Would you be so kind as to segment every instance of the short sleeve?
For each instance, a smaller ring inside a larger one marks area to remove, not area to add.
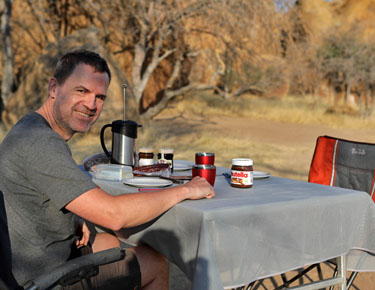
[[[78,167],[71,154],[68,144],[56,134],[51,134],[50,138],[42,138],[35,141],[29,149],[27,158],[31,159],[27,164],[31,167],[27,169],[27,175],[30,182],[35,189],[44,195],[46,200],[50,199],[55,204],[57,208],[62,208],[67,204],[82,194],[92,189],[97,187],[86,174]]]

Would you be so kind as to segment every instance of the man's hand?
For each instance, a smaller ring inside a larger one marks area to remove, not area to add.
[[[76,241],[76,247],[79,248],[84,247],[82,246],[87,246],[88,242],[89,242],[90,232],[90,231],[87,226],[85,222],[84,221],[81,227],[81,234],[80,238]]]
[[[206,179],[201,177],[194,177],[192,180],[184,185],[189,191],[189,194],[188,199],[196,199],[207,198],[211,198],[215,196],[215,192],[212,186],[208,183]]]

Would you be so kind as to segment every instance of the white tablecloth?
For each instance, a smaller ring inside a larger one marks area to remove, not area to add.
[[[214,290],[243,285],[258,279],[275,275],[313,263],[327,260],[334,257],[347,254],[353,249],[361,249],[375,253],[375,207],[367,193],[275,177],[255,181],[252,189],[240,189],[231,187],[224,176],[218,176],[215,184],[216,198],[182,202],[152,222],[135,228],[122,230],[117,234],[133,243],[145,242],[160,252],[182,269],[193,284],[193,289]],[[358,270],[375,270],[375,262],[373,257],[366,256],[360,263],[356,251],[352,251],[348,258],[348,268]],[[120,183],[94,180],[102,189],[113,194],[132,192],[137,190]],[[219,173],[229,169],[218,169]]]

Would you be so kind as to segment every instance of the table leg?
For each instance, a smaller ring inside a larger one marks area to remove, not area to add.
[[[337,285],[339,286],[338,290],[346,290],[346,273],[347,267],[346,260],[346,256],[340,256],[336,258],[337,264],[337,272],[338,270],[337,277],[336,277],[315,282],[312,283],[299,286],[288,288],[286,289],[295,290],[316,290],[328,287],[333,285]]]
[[[340,286],[339,285],[339,290],[346,290],[346,275],[347,267],[346,256],[340,256],[336,259],[337,261],[337,265],[338,277],[342,278],[342,282]]]

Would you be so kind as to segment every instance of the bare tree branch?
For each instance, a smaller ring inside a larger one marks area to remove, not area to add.
[[[40,49],[43,49],[44,45],[44,43],[38,40],[34,35],[30,27],[26,24],[22,22],[16,20],[12,22],[21,28],[31,39]]]
[[[1,31],[1,35],[2,59],[1,66],[2,72],[1,89],[0,112],[0,117],[4,107],[9,99],[11,95],[12,91],[12,87],[14,83],[14,69],[13,54],[11,34],[12,3],[12,0],[1,0],[0,14],[1,18],[0,21]]]
[[[45,28],[45,24],[46,22],[43,16],[42,15],[38,15],[36,10],[34,8],[34,3],[31,2],[31,0],[27,0],[27,3],[35,20],[36,21],[41,32],[41,34],[45,42],[49,41],[48,40],[48,37],[46,32],[44,28]]]
[[[153,106],[149,108],[148,109],[142,116],[142,118],[147,119],[151,119],[161,112],[167,105],[170,100],[175,97],[179,95],[182,95],[194,90],[206,90],[213,89],[213,86],[205,84],[194,84],[186,86],[185,86],[179,89],[171,91],[166,92],[160,102]]]

